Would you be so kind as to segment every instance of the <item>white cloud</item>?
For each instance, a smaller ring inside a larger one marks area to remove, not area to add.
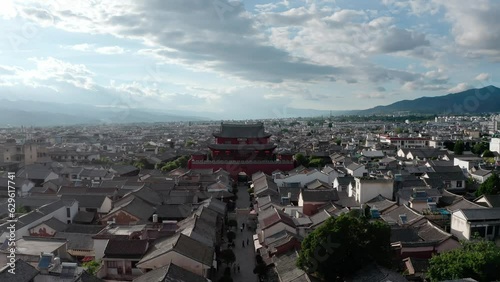
[[[45,58],[31,58],[27,59],[35,64],[34,68],[30,69],[24,69],[19,67],[5,66],[0,66],[0,77],[15,84],[22,82],[23,84],[35,87],[45,86],[53,89],[57,89],[57,87],[53,85],[54,82],[68,84],[81,89],[89,90],[93,90],[95,86],[93,79],[94,74],[83,64],[73,64],[51,57]]]
[[[491,56],[496,58],[500,58],[500,49],[497,47],[500,46],[500,25],[498,25],[498,16],[500,13],[500,1],[481,0],[475,1],[455,0],[457,1],[435,0],[433,1],[441,5],[445,8],[446,19],[452,24],[452,31],[456,43],[460,46],[464,48],[464,52],[468,52],[470,57],[479,56]]]
[[[482,73],[478,74],[475,78],[476,80],[481,81],[486,81],[490,79],[490,75],[487,73]]]
[[[448,92],[452,93],[456,93],[464,91],[470,88],[470,86],[466,83],[460,83],[455,86],[449,89],[448,88]]]
[[[125,49],[119,46],[107,46],[97,47],[93,44],[83,43],[84,44],[69,45],[65,45],[61,46],[62,48],[69,49],[77,51],[86,52],[95,52],[95,53],[108,55],[115,54],[121,54],[125,53]]]

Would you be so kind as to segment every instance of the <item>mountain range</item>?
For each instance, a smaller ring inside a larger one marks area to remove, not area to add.
[[[4,99],[0,101],[0,127],[25,125],[40,126],[87,124],[122,123],[190,121],[212,120],[218,118],[212,113],[204,113],[184,111],[142,109],[132,108],[102,107],[90,105],[74,104],[64,104],[36,101],[12,101]],[[433,97],[423,97],[413,100],[402,100],[386,106],[378,106],[369,109],[356,111],[332,111],[308,109],[287,108],[285,117],[308,117],[337,115],[365,115],[394,114],[400,112],[409,112],[413,114],[471,114],[500,112],[500,88],[491,85],[480,89],[470,89],[462,92]]]
[[[355,111],[355,114],[361,115],[392,114],[398,112],[407,111],[416,114],[445,114],[449,115],[458,114],[468,114],[487,113],[500,112],[500,88],[491,85],[483,88],[466,90],[462,92],[449,94],[443,96],[429,97],[423,97],[412,100],[402,100],[386,106],[378,106],[368,109],[359,111]]]

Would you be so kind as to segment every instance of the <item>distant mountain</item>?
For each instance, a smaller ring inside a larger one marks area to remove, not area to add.
[[[472,114],[479,113],[500,112],[500,88],[491,85],[486,87],[478,89],[470,89],[462,92],[433,97],[424,97],[413,100],[404,100],[385,106],[378,106],[370,109],[358,111],[355,113],[362,115],[385,114],[390,114],[403,111],[408,111],[412,113],[429,114],[463,114],[468,113]]]
[[[336,110],[332,111],[326,110],[304,109],[294,108],[289,107],[291,108],[286,108],[286,112],[284,113],[285,117],[317,117],[322,116],[327,117],[331,114],[332,116],[347,115],[351,114],[358,111],[340,111]]]
[[[65,104],[31,101],[20,101],[0,100],[0,127],[11,126],[18,126],[22,125],[27,126],[43,126],[64,125],[87,124],[120,123],[159,122],[186,121],[190,121],[209,120],[209,118],[187,115],[172,114],[166,109],[165,113],[155,110],[124,108],[97,107],[92,105],[72,104]]]

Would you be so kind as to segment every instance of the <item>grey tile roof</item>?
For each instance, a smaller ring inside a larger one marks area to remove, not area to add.
[[[278,275],[281,282],[291,282],[306,281],[310,281],[307,273],[300,269],[296,265],[296,261],[298,257],[297,252],[293,251],[273,258],[275,269]]]
[[[306,202],[320,202],[337,201],[339,200],[339,196],[337,195],[337,191],[333,189],[323,189],[317,190],[303,189],[301,192],[303,201]]]
[[[0,281],[5,282],[29,282],[33,281],[35,277],[39,274],[39,271],[34,267],[28,263],[18,258],[15,262],[15,273],[14,275],[8,272],[10,268],[8,265],[0,269]]]
[[[500,207],[500,195],[482,195],[489,204],[489,206],[493,207],[494,208]]]
[[[133,282],[205,282],[209,281],[205,278],[182,268],[172,263],[168,265],[157,269],[152,270],[141,276],[134,279]]]
[[[500,208],[488,208],[490,209],[482,208],[476,208],[474,209],[461,209],[462,212],[467,219],[467,220],[472,221],[476,221],[476,220],[480,221],[485,220],[500,220]]]
[[[221,127],[219,132],[215,132],[213,135],[217,137],[234,138],[263,138],[268,137],[271,135],[265,132],[263,123],[253,124],[237,124],[221,123]]]
[[[58,232],[63,231],[67,228],[67,224],[53,217],[41,223],[44,224],[45,224],[51,228]]]
[[[63,195],[62,194],[61,199],[65,200],[66,199],[73,199],[79,202],[79,207],[84,208],[97,208],[95,209],[101,208],[102,205],[107,196],[105,195]]]
[[[161,205],[156,207],[156,212],[160,218],[184,218],[188,217],[191,213],[192,212],[192,208],[191,204],[169,204],[167,205]]]
[[[72,233],[64,232],[57,232],[55,236],[57,238],[63,238],[67,240],[67,249],[70,250],[94,250],[93,234]]]
[[[147,252],[149,245],[147,240],[132,240],[114,239],[110,239],[108,243],[104,252],[105,256],[109,258],[141,258]]]
[[[139,198],[137,197],[131,197],[131,199],[114,208],[113,210],[109,212],[107,216],[114,213],[119,210],[121,210],[125,211],[130,214],[135,216],[144,221],[146,221],[152,216],[155,211],[155,208],[150,205]]]
[[[70,233],[76,233],[89,234],[93,235],[97,234],[102,230],[106,227],[105,226],[95,225],[80,224],[76,224],[72,223],[74,224],[68,224],[66,229],[65,232]]]
[[[163,238],[156,240],[154,244],[150,249],[147,254],[143,257],[139,263],[142,263],[162,255],[168,252],[173,251],[177,252],[183,255],[196,261],[204,264],[208,266],[212,266],[212,262],[214,255],[214,249],[204,244],[181,233],[178,233],[168,238]]]
[[[406,224],[410,224],[424,217],[415,211],[408,207],[404,205],[402,205],[395,209],[384,213],[381,216],[382,219],[388,223],[404,224],[405,223],[401,222],[400,215],[406,215]]]
[[[93,222],[96,216],[96,213],[92,212],[83,211],[79,211],[72,220],[77,223],[89,224]]]

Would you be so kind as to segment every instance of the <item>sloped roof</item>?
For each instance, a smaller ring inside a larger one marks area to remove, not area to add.
[[[35,277],[40,273],[35,267],[21,259],[17,259],[15,262],[15,275],[13,275],[7,271],[10,269],[10,266],[5,266],[0,269],[0,281],[5,282],[28,282],[33,281]]]
[[[303,189],[301,192],[303,201],[306,202],[320,202],[337,201],[339,200],[339,196],[337,195],[337,191],[333,189],[321,189],[317,190]]]
[[[471,209],[461,209],[460,211],[463,213],[467,220],[471,221],[480,220],[478,221],[489,220],[500,220],[500,208],[488,208],[490,209],[482,208],[475,208]]]
[[[110,239],[108,243],[104,252],[105,257],[123,258],[130,257],[139,258],[143,256],[147,252],[149,244],[148,245],[148,240],[130,240]]]
[[[67,228],[67,224],[53,217],[41,223],[42,224],[44,224],[48,226],[54,230],[58,232],[63,231]]]
[[[302,270],[296,266],[296,261],[299,255],[294,251],[281,255],[273,257],[274,266],[281,282],[307,282],[312,281],[307,273]]]
[[[92,234],[75,233],[61,232],[57,232],[55,236],[57,238],[65,238],[67,241],[67,249],[69,250],[73,249],[74,250],[94,250],[94,242],[92,236],[94,235]]]
[[[265,138],[270,137],[270,134],[265,132],[263,123],[251,124],[227,123],[221,123],[221,127],[219,132],[215,132],[212,134],[216,137],[229,138]]]
[[[133,282],[207,282],[207,279],[172,263],[171,263],[166,266],[152,270],[134,279]]]
[[[181,233],[177,233],[171,237],[167,238],[163,238],[156,240],[154,244],[150,249],[146,255],[140,260],[139,264],[140,264],[155,258],[171,251],[174,251],[179,253],[198,262],[202,263],[208,266],[212,266],[212,262],[214,254],[214,249],[200,242]]]

